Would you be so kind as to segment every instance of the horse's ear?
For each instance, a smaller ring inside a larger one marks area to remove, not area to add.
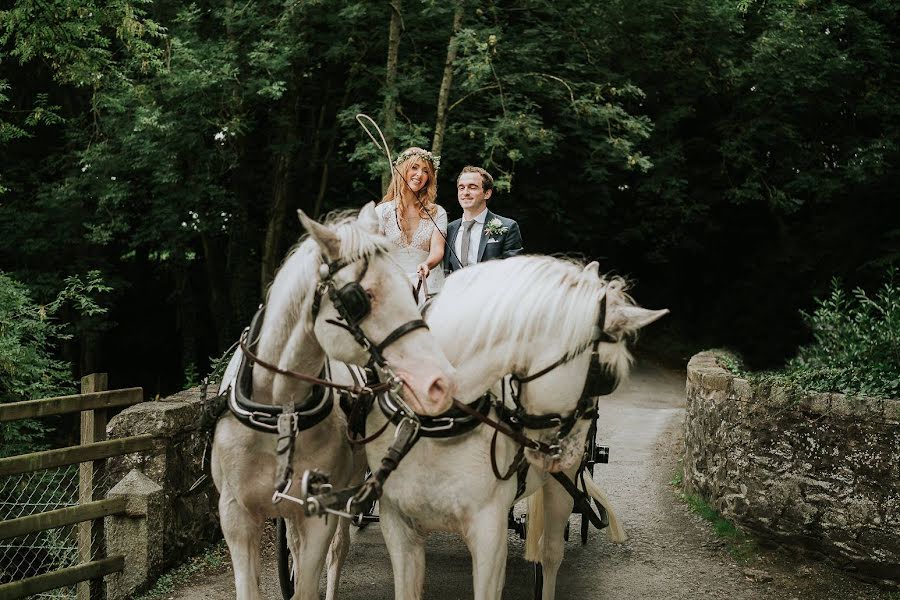
[[[317,243],[320,247],[325,257],[330,261],[337,260],[340,256],[340,239],[334,231],[310,218],[301,210],[298,210],[298,216],[301,223],[304,228]]]
[[[380,232],[379,224],[374,202],[369,202],[361,209],[357,219],[357,224],[365,230],[375,234]]]
[[[614,335],[621,334],[629,334],[655,321],[669,313],[669,309],[651,310],[633,306],[623,306],[611,311],[608,317],[607,332]]]
[[[595,261],[592,261],[585,266],[583,273],[588,275],[592,275],[595,277],[599,278],[599,262]]]

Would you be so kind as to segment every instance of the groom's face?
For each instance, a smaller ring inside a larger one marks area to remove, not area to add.
[[[491,197],[492,189],[485,193],[483,186],[482,176],[478,173],[462,173],[459,178],[457,184],[458,200],[462,208],[467,211],[476,215],[483,211],[486,206],[486,202]]]

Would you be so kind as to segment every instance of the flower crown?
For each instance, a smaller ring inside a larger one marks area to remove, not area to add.
[[[418,149],[409,149],[401,153],[394,162],[394,166],[398,167],[407,160],[412,157],[417,156],[432,163],[435,172],[439,171],[440,165],[441,157],[435,155],[429,151]]]

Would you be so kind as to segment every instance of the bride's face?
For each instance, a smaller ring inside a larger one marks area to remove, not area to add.
[[[426,186],[429,176],[427,170],[420,160],[416,160],[409,165],[406,170],[405,177],[412,191],[417,193]]]

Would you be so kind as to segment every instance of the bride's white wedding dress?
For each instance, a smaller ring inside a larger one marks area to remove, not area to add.
[[[396,200],[388,202],[384,202],[376,206],[381,232],[386,237],[396,246],[390,254],[409,276],[412,283],[416,284],[418,280],[417,268],[419,264],[425,262],[430,252],[430,246],[436,223],[442,233],[446,236],[448,221],[447,213],[442,207],[438,206],[434,219],[422,218],[412,236],[412,240],[407,240],[399,225],[396,213]],[[428,294],[433,294],[441,290],[445,277],[442,265],[438,264],[431,270],[427,280]]]

